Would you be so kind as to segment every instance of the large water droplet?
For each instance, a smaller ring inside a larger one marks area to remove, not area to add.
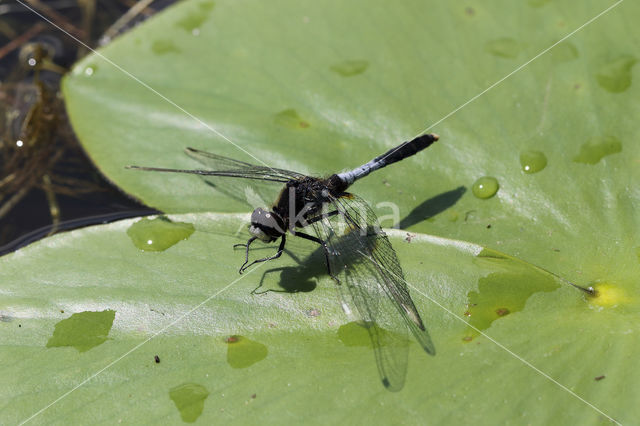
[[[195,230],[193,224],[182,222],[173,222],[169,219],[163,216],[152,219],[144,218],[134,223],[128,228],[127,233],[136,247],[144,251],[162,251],[191,236]]]
[[[485,176],[480,178],[473,184],[472,189],[473,194],[478,198],[482,199],[486,199],[490,198],[496,194],[499,188],[498,182],[496,178],[488,176]]]
[[[547,164],[547,159],[545,155],[540,151],[528,150],[524,151],[520,154],[520,162],[523,172],[530,174],[539,172],[545,168]]]

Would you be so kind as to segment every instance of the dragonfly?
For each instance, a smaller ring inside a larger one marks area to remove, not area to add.
[[[126,168],[146,171],[180,173],[199,175],[208,183],[238,198],[238,185],[224,185],[220,183],[238,182],[251,188],[260,195],[266,186],[277,185],[279,194],[270,208],[256,207],[251,216],[251,222],[248,229],[251,236],[246,243],[237,245],[245,248],[245,260],[238,272],[242,273],[254,264],[280,258],[284,251],[288,234],[317,243],[323,251],[328,275],[335,281],[343,311],[366,328],[373,346],[378,371],[383,385],[392,392],[403,389],[407,369],[409,329],[426,354],[435,355],[435,346],[411,297],[397,256],[387,236],[380,227],[375,213],[366,201],[347,190],[353,183],[375,171],[414,155],[433,144],[440,137],[434,133],[422,135],[401,144],[357,168],[323,178],[310,176],[288,170],[257,165],[192,148],[186,148],[186,154],[206,167],[206,169],[175,169],[155,167],[130,166]],[[250,261],[250,247],[254,242],[273,243],[279,240],[277,251],[273,255]]]

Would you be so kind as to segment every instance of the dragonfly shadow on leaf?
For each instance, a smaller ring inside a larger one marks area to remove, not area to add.
[[[463,186],[459,186],[458,188],[439,194],[425,201],[415,208],[404,218],[400,222],[394,226],[394,228],[405,229],[420,222],[427,220],[446,210],[456,204],[465,193],[467,189]]]
[[[287,293],[310,292],[314,290],[317,286],[317,282],[319,277],[328,275],[325,260],[325,256],[322,247],[318,247],[306,257],[301,259],[288,249],[284,252],[297,263],[297,266],[290,266],[273,268],[264,272],[257,288],[252,291],[252,294],[262,294],[270,292],[283,292]],[[278,284],[278,288],[263,288],[265,280],[270,276],[279,272],[280,274]]]

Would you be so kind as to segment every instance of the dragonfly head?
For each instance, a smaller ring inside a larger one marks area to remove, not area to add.
[[[279,238],[285,233],[284,228],[284,223],[280,215],[272,211],[267,211],[261,208],[256,208],[253,212],[251,218],[251,224],[248,231],[254,236],[264,242],[271,242]]]

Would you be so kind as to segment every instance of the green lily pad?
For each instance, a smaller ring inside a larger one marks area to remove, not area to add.
[[[333,283],[323,275],[323,256],[304,243],[291,241],[290,251],[266,277],[249,275],[222,292],[234,280],[243,255],[230,249],[241,221],[217,214],[172,217],[195,226],[194,234],[161,252],[140,252],[125,234],[131,221],[54,237],[1,260],[5,318],[21,319],[0,323],[10,358],[4,409],[10,422],[23,420],[220,290],[217,296],[42,414],[44,421],[85,421],[88,406],[107,423],[126,413],[128,422],[181,418],[166,392],[185,383],[202,385],[209,393],[198,421],[282,423],[283,413],[303,421],[375,423],[595,423],[610,417],[627,424],[638,418],[638,315],[640,199],[636,187],[640,179],[640,150],[634,118],[640,114],[635,17],[640,5],[625,1],[553,49],[465,106],[469,100],[603,11],[607,5],[566,1],[492,1],[472,6],[437,1],[381,2],[245,2],[189,0],[176,5],[100,51],[80,62],[64,81],[64,93],[74,129],[99,169],[127,192],[164,212],[247,212],[247,206],[195,176],[141,172],[123,168],[128,165],[186,168],[203,167],[181,151],[190,146],[250,162],[321,175],[356,166],[429,128],[442,136],[439,142],[426,151],[361,180],[352,189],[375,206],[386,227],[400,222],[411,234],[396,233],[393,239],[417,305],[437,346],[437,356],[427,358],[416,344],[410,344],[408,377],[404,390],[391,394],[380,385],[370,347],[342,342],[338,331],[348,322],[337,305]],[[56,324],[73,312],[116,310],[116,318],[108,340],[82,354],[72,348],[44,348]],[[236,334],[267,348],[250,365],[235,369],[228,363],[228,337]],[[472,184],[485,175],[499,182],[490,198],[474,197]],[[522,152],[542,153],[546,166],[534,173],[523,173]],[[565,282],[594,286],[599,294],[592,299]],[[499,250],[505,256],[477,256],[487,249]]]
[[[82,422],[89,414],[96,423],[200,421],[208,423],[224,420],[240,423],[281,423],[283,413],[311,423],[321,417],[332,424],[347,417],[357,422],[427,419],[436,423],[513,419],[525,414],[532,424],[574,419],[589,423],[602,418],[600,414],[514,356],[519,356],[621,422],[635,414],[635,394],[631,391],[608,398],[613,389],[633,389],[639,375],[624,365],[637,346],[637,298],[610,284],[601,283],[599,297],[591,298],[544,271],[503,254],[468,243],[414,233],[409,243],[403,231],[388,231],[405,269],[411,294],[432,335],[439,354],[430,358],[413,339],[409,344],[409,371],[403,391],[390,393],[381,385],[366,328],[349,320],[340,307],[332,279],[309,268],[306,276],[318,284],[311,292],[283,292],[289,272],[310,259],[322,269],[323,262],[314,243],[292,238],[289,248],[297,259],[287,255],[238,276],[237,269],[245,255],[231,246],[243,240],[247,215],[194,214],[171,217],[172,222],[193,224],[195,231],[190,237],[161,252],[142,251],[132,244],[126,231],[136,224],[137,218],[56,235],[0,259],[0,277],[3,283],[2,314],[14,320],[0,323],[0,338],[3,342],[2,387],[3,421],[17,424],[79,386],[33,419],[40,422]],[[47,344],[59,333],[59,324],[87,309],[116,315],[107,340],[85,352]],[[499,315],[483,325],[474,319],[495,306],[511,309],[508,315]],[[446,409],[451,404],[468,404],[470,411]],[[273,250],[263,244],[253,249],[256,256]],[[535,398],[521,399],[523,382]],[[469,342],[469,327],[477,330]],[[511,283],[515,289],[505,293]]]

